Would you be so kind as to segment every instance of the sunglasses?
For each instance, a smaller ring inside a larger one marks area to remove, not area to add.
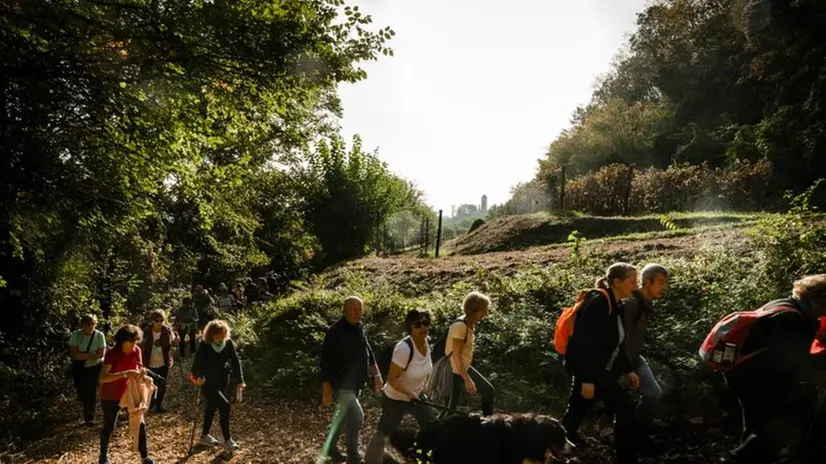
[[[429,328],[430,326],[430,321],[416,321],[418,322],[414,322],[411,324],[413,328]]]
[[[152,321],[154,323],[162,323],[165,321],[162,319],[157,319]]]

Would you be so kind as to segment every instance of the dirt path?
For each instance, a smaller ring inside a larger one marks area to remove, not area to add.
[[[290,402],[269,399],[253,388],[249,389],[242,404],[233,406],[231,424],[233,435],[241,447],[231,456],[224,455],[220,447],[210,448],[196,447],[192,455],[187,455],[194,416],[197,410],[196,442],[200,435],[202,405],[195,405],[195,392],[191,386],[185,387],[176,366],[170,375],[166,406],[171,411],[163,415],[151,414],[146,418],[150,453],[161,463],[313,463],[323,443],[331,410],[310,402]],[[709,425],[695,426],[683,421],[679,424],[672,422],[661,434],[666,448],[655,457],[643,459],[644,464],[659,464],[665,462],[685,464],[706,464],[721,456],[726,446],[731,445],[731,438],[722,435],[720,429]],[[65,424],[51,436],[32,445],[12,462],[29,464],[40,463],[83,464],[96,463],[98,458],[100,423],[94,428],[85,428],[79,419]],[[592,446],[577,462],[581,463],[606,464],[612,462],[613,453],[609,441],[592,438],[600,435],[600,430],[610,427],[610,420],[604,416],[599,420],[586,422],[582,431],[584,435],[594,435],[589,440]],[[109,457],[113,464],[139,462],[137,452],[128,451],[129,438],[127,421],[119,419],[110,447]],[[375,394],[366,394],[365,423],[361,436],[362,453],[370,437],[380,414]],[[217,416],[212,431],[213,436],[220,438]],[[386,462],[397,462],[389,458]]]

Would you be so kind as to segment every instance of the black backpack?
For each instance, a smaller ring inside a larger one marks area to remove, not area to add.
[[[410,349],[410,352],[407,363],[404,367],[403,371],[406,371],[413,358],[414,352],[414,348],[412,340],[408,335],[405,338],[395,341],[382,349],[378,356],[377,363],[382,377],[386,380],[392,361],[393,352],[398,342],[403,341],[407,344]]]
[[[461,318],[457,318],[448,325],[448,328],[444,335],[439,339],[433,347],[431,353],[431,359],[434,364],[440,359],[445,356],[447,338],[449,331],[450,326],[457,322],[462,322],[466,324],[465,320]],[[467,340],[467,330],[464,339],[465,343]]]

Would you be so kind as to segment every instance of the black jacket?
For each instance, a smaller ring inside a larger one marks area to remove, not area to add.
[[[820,325],[818,319],[812,315],[804,308],[805,303],[793,298],[771,301],[765,307],[781,302],[797,308],[801,312],[785,311],[758,319],[743,346],[742,353],[747,354],[763,348],[768,348],[768,350],[748,360],[733,370],[748,373],[749,376],[764,377],[767,382],[793,383],[807,378],[812,364],[810,349]]]
[[[368,341],[362,324],[353,325],[349,323],[342,317],[328,329],[324,341],[321,359],[321,371],[322,381],[330,383],[333,389],[358,390],[363,388],[367,378],[369,366],[374,365],[376,361],[373,351]]]
[[[217,388],[222,390],[227,386],[231,373],[234,377],[234,379],[240,383],[245,383],[241,366],[240,361],[232,340],[230,339],[226,341],[226,345],[220,353],[216,352],[208,343],[200,342],[193,361],[191,369],[192,374],[196,377],[204,377],[206,380],[204,386],[208,388]]]
[[[649,322],[652,312],[652,308],[651,303],[645,300],[639,290],[635,290],[631,297],[627,298],[622,301],[622,308],[625,333],[625,351],[632,366],[635,366],[643,350],[648,331]]]
[[[593,383],[609,375],[615,377],[632,371],[623,342],[609,374],[606,369],[612,355],[619,344],[619,325],[622,315],[622,309],[615,299],[613,292],[609,289],[612,310],[609,315],[608,299],[600,292],[594,291],[587,296],[582,306],[577,313],[574,325],[574,333],[569,342],[565,360],[565,366],[568,373],[577,377],[582,383]]]

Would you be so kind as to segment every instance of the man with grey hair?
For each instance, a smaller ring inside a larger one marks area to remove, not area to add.
[[[383,386],[383,380],[379,371],[374,354],[364,330],[361,320],[363,312],[363,301],[354,295],[345,299],[343,306],[343,316],[329,328],[325,337],[321,357],[321,370],[323,393],[323,405],[332,406],[335,398],[337,407],[322,454],[338,462],[344,461],[344,457],[337,448],[338,438],[343,430],[346,436],[347,464],[359,464],[363,462],[358,450],[359,435],[364,419],[363,411],[359,401],[359,396],[367,380],[368,370],[372,372],[375,391],[380,392]]]
[[[646,265],[641,272],[641,285],[639,289],[633,291],[632,296],[623,300],[624,314],[623,318],[625,333],[625,349],[633,370],[639,376],[639,386],[642,393],[642,400],[637,407],[638,431],[644,445],[647,431],[650,427],[656,407],[662,394],[662,390],[642,353],[653,308],[651,302],[662,297],[668,285],[669,273],[665,267],[659,264],[652,263]]]

